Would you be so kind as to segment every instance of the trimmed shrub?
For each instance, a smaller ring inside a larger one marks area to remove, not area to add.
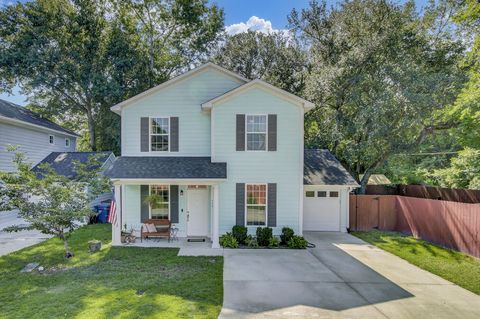
[[[283,245],[288,245],[289,240],[294,236],[294,230],[288,227],[283,227],[282,229],[282,233],[280,236],[282,246]]]
[[[221,236],[219,240],[220,245],[225,248],[238,248],[238,242],[234,236],[231,233],[227,232],[227,233]]]
[[[246,245],[251,248],[258,248],[259,246],[257,240],[253,236],[249,235],[248,235],[245,241]]]
[[[232,227],[232,234],[236,239],[239,244],[245,244],[245,241],[247,237],[247,231],[248,231],[247,227],[239,225],[236,225]]]
[[[270,248],[274,248],[279,246],[280,242],[279,238],[275,236],[274,236],[270,238],[268,247]]]
[[[258,241],[259,246],[268,246],[269,244],[269,242],[272,237],[272,229],[268,227],[263,227],[265,228],[259,227],[258,227],[256,231],[257,243]]]
[[[288,241],[288,245],[290,248],[299,249],[306,249],[308,243],[309,242],[302,237],[303,236],[297,236],[295,235],[291,237],[292,238]]]

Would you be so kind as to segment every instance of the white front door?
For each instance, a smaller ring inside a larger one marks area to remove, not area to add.
[[[189,188],[187,198],[187,236],[208,236],[208,228],[209,220],[208,216],[209,208],[209,193],[208,188]]]

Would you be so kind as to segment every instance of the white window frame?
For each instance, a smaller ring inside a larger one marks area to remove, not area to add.
[[[171,215],[170,217],[171,199],[171,185],[169,184],[152,184],[154,185],[149,185],[149,197],[151,194],[152,186],[168,186],[168,220],[170,221]],[[149,206],[149,219],[152,219],[152,209],[150,203]]]
[[[244,218],[244,223],[245,227],[268,227],[268,184],[266,183],[245,183],[245,188],[244,193],[245,191],[244,208],[245,215]],[[252,206],[265,206],[265,225],[249,225],[247,224],[248,216],[248,206],[247,202],[248,198],[247,193],[248,195],[248,186],[250,185],[264,185],[265,187],[265,204],[261,204],[251,205]]]
[[[267,152],[268,150],[268,114],[245,114],[245,151],[250,152]],[[248,117],[250,116],[265,116],[265,121],[266,125],[265,130],[265,149],[263,150],[249,150],[248,147],[248,134],[258,134],[262,132],[249,133],[248,130]]]
[[[55,135],[49,135],[49,144],[51,145],[55,145],[54,136]]]
[[[155,116],[153,117],[149,117],[149,151],[153,153],[168,153],[170,152],[171,144],[171,118],[166,116]],[[167,135],[168,137],[168,150],[164,151],[153,151],[152,148],[152,137],[153,135],[158,136],[163,136]],[[168,119],[168,134],[153,134],[152,131],[152,120],[154,119]]]
[[[65,146],[66,148],[70,148],[71,142],[69,138],[65,138]]]

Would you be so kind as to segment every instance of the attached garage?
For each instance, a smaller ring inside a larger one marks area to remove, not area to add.
[[[346,232],[348,227],[349,192],[353,189],[359,186],[353,178],[333,155],[327,150],[315,149],[317,150],[305,150],[304,159],[304,180],[303,203],[303,231],[337,231]]]

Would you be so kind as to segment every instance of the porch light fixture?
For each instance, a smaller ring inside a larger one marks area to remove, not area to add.
[[[183,192],[184,194],[183,190],[180,190],[180,196],[183,196]]]

